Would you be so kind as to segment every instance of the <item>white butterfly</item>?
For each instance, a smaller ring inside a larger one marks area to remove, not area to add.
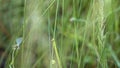
[[[17,38],[16,41],[17,46],[19,47],[22,42],[23,38],[21,37],[19,38]]]

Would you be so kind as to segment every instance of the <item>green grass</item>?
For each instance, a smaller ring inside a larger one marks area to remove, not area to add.
[[[10,34],[11,38],[10,39],[6,39],[10,41],[3,40],[5,39],[3,38],[8,36],[3,32],[0,32],[1,41],[5,41],[6,44],[4,44],[6,49],[6,53],[8,53],[7,57],[7,61],[5,66],[6,68],[10,68],[9,65],[14,66],[14,68],[119,68],[120,66],[120,55],[119,57],[120,52],[119,48],[120,40],[120,9],[119,0],[113,1],[115,0],[61,0],[19,0],[18,2],[14,0],[11,0],[11,1],[8,8],[9,8],[7,13],[3,12],[3,10],[7,8],[7,7],[0,5],[1,6],[0,11],[0,15],[2,12],[2,16],[7,16],[5,17],[1,17],[0,20],[1,22],[3,19],[3,22],[8,29],[7,30]],[[24,38],[23,39],[22,43],[16,55],[17,56],[12,56],[13,53],[14,55],[14,50],[12,54],[11,52],[13,49],[13,45],[15,44],[15,40],[20,37]],[[6,0],[5,4],[9,3]],[[7,23],[9,22],[13,22],[11,24]],[[1,60],[0,58],[1,62],[2,64],[2,58]],[[24,5],[25,6],[20,6],[20,5]],[[14,8],[17,7],[18,9]],[[12,60],[11,55],[13,58]]]

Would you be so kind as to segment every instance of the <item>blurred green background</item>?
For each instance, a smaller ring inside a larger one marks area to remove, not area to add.
[[[15,58],[14,63],[15,68],[120,68],[120,14],[120,1],[118,0],[0,0],[0,68],[9,68],[13,47],[16,43],[17,42],[15,42],[17,38],[22,37],[23,38],[22,43],[17,51],[17,55],[13,57]],[[50,40],[54,39],[54,41],[53,42]],[[56,44],[53,43],[55,42]]]

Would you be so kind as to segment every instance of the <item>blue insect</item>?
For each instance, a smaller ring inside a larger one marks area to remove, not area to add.
[[[21,37],[19,38],[17,38],[16,41],[17,46],[19,47],[22,42],[23,38]]]

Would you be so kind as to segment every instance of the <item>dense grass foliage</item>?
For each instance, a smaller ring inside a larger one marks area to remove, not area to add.
[[[5,68],[120,68],[120,55],[119,57],[120,51],[120,18],[120,1],[118,0],[0,0],[0,67]]]

